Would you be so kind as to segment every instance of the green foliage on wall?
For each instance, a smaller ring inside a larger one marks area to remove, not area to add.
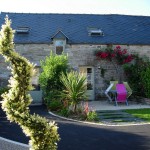
[[[16,52],[15,52],[13,39],[14,37],[14,32],[11,27],[11,21],[6,16],[5,23],[2,27],[0,34],[0,52],[4,57],[6,61],[10,62],[12,76],[9,81],[9,84],[10,90],[2,95],[3,99],[2,104],[2,109],[6,112],[7,118],[11,121],[13,121],[20,125],[26,135],[30,137],[30,141],[31,149],[34,150],[53,150],[57,149],[57,147],[56,143],[59,139],[59,136],[57,132],[57,127],[54,122],[50,122],[44,118],[41,117],[37,115],[31,115],[28,107],[32,100],[30,95],[28,94],[29,92],[32,88],[31,81],[31,77],[33,76],[34,72],[34,65],[30,63],[27,59],[21,56]]]
[[[150,88],[149,84],[150,78],[149,72],[150,64],[149,60],[145,57],[146,58],[142,58],[137,55],[135,58],[134,63],[129,65],[124,65],[124,68],[126,76],[130,86],[133,91],[133,95],[136,96],[145,97],[149,97],[150,95]]]
[[[149,65],[146,69],[141,72],[142,79],[141,77],[142,81],[144,90],[144,92],[147,98],[150,98],[150,67]]]
[[[122,47],[118,45],[119,46],[117,46],[113,49],[112,45],[110,48],[110,46],[102,49],[96,50],[95,55],[97,60],[102,61],[100,60],[105,60],[110,61],[113,66],[115,67],[116,71],[116,72],[118,75],[118,79],[119,83],[122,83],[123,77],[123,71],[122,66],[125,64],[127,64],[133,61],[134,57],[134,55],[133,54],[129,54],[127,50],[128,49],[123,49]],[[102,78],[104,75],[102,74],[105,74],[105,70],[101,70],[101,72]]]

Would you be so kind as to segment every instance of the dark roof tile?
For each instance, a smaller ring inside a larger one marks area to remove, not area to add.
[[[43,14],[21,13],[8,13],[2,12],[0,15],[0,25],[4,23],[4,19],[7,14],[12,21],[12,28],[17,30],[17,27],[22,27],[26,26],[30,28],[29,34],[25,35],[19,35],[15,34],[15,43],[50,43],[52,39],[51,39],[59,30],[66,35],[69,39],[68,40],[69,43],[75,43],[106,44],[135,44],[150,45],[150,17],[146,16],[140,16],[118,15],[101,15],[79,14]],[[101,29],[104,33],[104,36],[99,36],[97,37],[88,35],[88,27],[93,27]]]

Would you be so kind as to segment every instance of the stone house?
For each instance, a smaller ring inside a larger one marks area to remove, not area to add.
[[[0,17],[0,25],[4,24],[4,19],[7,14],[12,21],[12,28],[16,31],[14,40],[15,44],[15,48],[17,52],[18,52],[29,60],[37,65],[37,71],[40,67],[40,61],[50,54],[50,50],[52,50],[59,55],[63,52],[68,53],[69,59],[69,63],[74,69],[84,73],[87,77],[89,97],[90,100],[95,100],[99,94],[102,90],[106,89],[104,78],[101,77],[100,72],[100,66],[108,70],[105,75],[105,79],[110,80],[112,78],[116,79],[116,72],[112,64],[103,61],[101,63],[95,59],[94,53],[97,49],[111,45],[120,45],[125,48],[131,53],[138,53],[143,56],[146,55],[150,57],[150,17],[146,16],[113,15],[72,14],[43,14],[21,13],[9,13],[1,12]],[[7,68],[1,55],[0,58],[0,80],[1,86],[5,84],[4,79],[8,79],[10,72]],[[33,79],[34,84],[38,84],[37,76]]]

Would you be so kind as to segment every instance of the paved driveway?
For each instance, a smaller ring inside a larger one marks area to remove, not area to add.
[[[59,132],[61,139],[61,140],[58,144],[58,150],[121,150],[150,150],[150,125],[146,125],[126,126],[119,126],[121,127],[115,126],[107,126],[91,125],[74,122],[67,121],[54,118],[48,114],[45,107],[41,106],[36,106],[32,107],[31,106],[31,111],[47,117],[47,118],[56,120],[58,124],[59,128]],[[21,130],[17,125],[6,120],[5,115],[1,110],[0,113],[0,136],[6,138],[27,144],[29,139],[23,134]]]

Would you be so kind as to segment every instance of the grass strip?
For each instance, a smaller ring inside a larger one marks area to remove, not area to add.
[[[126,112],[134,116],[144,120],[150,122],[150,108],[146,108],[142,109],[133,109],[123,110]]]

